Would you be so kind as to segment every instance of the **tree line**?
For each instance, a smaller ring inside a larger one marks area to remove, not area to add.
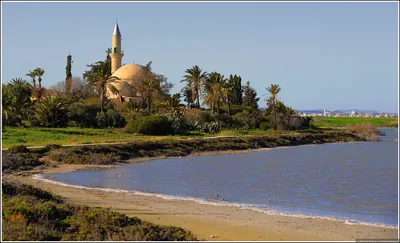
[[[259,98],[255,89],[250,86],[250,80],[243,85],[240,75],[232,74],[227,77],[217,72],[208,73],[196,65],[186,70],[182,82],[186,83],[180,93],[170,94],[170,90],[173,86],[164,75],[158,74],[153,71],[150,62],[143,67],[143,75],[132,84],[124,82],[137,96],[132,99],[124,100],[125,98],[115,86],[123,81],[111,74],[111,60],[109,56],[110,49],[108,49],[104,60],[88,65],[81,78],[72,76],[72,55],[67,55],[66,73],[65,80],[61,81],[49,88],[43,87],[42,82],[45,70],[39,67],[28,72],[26,76],[30,78],[30,82],[20,78],[13,79],[9,82],[2,85],[2,99],[3,103],[2,112],[3,126],[30,126],[53,127],[78,126],[85,127],[123,127],[144,116],[161,116],[167,119],[176,132],[192,130],[198,130],[208,132],[218,131],[225,128],[251,129],[255,128],[268,129],[281,129],[285,130],[309,126],[309,122],[297,116],[297,112],[283,103],[278,96],[281,89],[278,84],[272,84],[265,89],[269,95],[266,101],[267,109],[262,111],[258,107]],[[107,98],[107,93],[115,94],[119,99],[115,100]],[[180,102],[182,97],[185,105]]]

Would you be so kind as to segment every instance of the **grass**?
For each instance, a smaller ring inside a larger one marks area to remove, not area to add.
[[[8,148],[16,145],[35,146],[42,146],[50,144],[58,144],[62,145],[73,144],[103,143],[122,142],[127,142],[141,140],[159,140],[171,138],[182,139],[189,137],[195,138],[205,136],[202,134],[192,134],[189,136],[142,136],[123,133],[118,129],[115,128],[107,129],[77,128],[79,127],[57,128],[21,128],[7,127],[6,129],[2,134],[2,148]]]
[[[171,139],[187,139],[208,137],[223,136],[257,135],[278,134],[281,132],[272,131],[252,130],[247,131],[241,130],[225,130],[215,134],[208,134],[197,132],[193,132],[186,135],[162,136],[148,136],[128,134],[121,132],[121,129],[114,128],[106,129],[80,128],[76,127],[60,128],[23,128],[7,127],[2,134],[2,148],[9,148],[16,145],[35,146],[43,146],[51,144],[57,144],[61,145],[76,144],[104,143],[121,142],[148,141]]]
[[[148,141],[171,139],[186,139],[210,137],[221,136],[237,136],[248,135],[252,136],[273,135],[278,135],[283,133],[278,131],[264,131],[259,129],[247,130],[236,129],[234,130],[224,130],[216,134],[209,134],[198,132],[192,132],[187,135],[161,136],[147,136],[122,133],[120,128],[99,129],[74,127],[62,128],[23,128],[7,127],[2,134],[2,148],[9,148],[16,145],[35,146],[44,146],[50,144],[57,144],[61,145],[76,144],[104,143],[121,142]],[[322,128],[348,127],[367,122],[380,127],[393,127],[398,125],[397,118],[372,118],[350,117],[314,117],[313,125]],[[284,132],[285,134],[290,133],[297,133],[295,132]]]
[[[397,127],[398,125],[398,118],[387,118],[381,117],[377,118],[357,117],[313,117],[314,120],[313,120],[312,124],[318,127],[345,127],[352,126],[363,123],[370,123],[375,126],[382,127]]]

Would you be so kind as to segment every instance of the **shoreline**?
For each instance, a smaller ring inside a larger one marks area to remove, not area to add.
[[[85,204],[92,207],[108,207],[115,211],[140,218],[157,224],[178,226],[190,230],[201,240],[210,240],[214,241],[225,240],[250,240],[255,241],[264,240],[345,240],[368,239],[398,239],[398,227],[390,227],[378,225],[355,224],[348,222],[332,219],[313,217],[298,217],[290,215],[269,214],[258,210],[231,205],[216,205],[198,202],[198,201],[175,198],[167,198],[149,193],[136,193],[126,190],[117,193],[114,189],[87,189],[61,185],[33,178],[43,174],[60,173],[81,170],[100,169],[123,165],[127,163],[136,163],[161,159],[176,158],[178,157],[159,156],[157,157],[145,157],[130,159],[120,165],[95,165],[73,164],[49,166],[28,171],[2,175],[4,177],[30,184],[64,197],[67,203],[78,204]],[[182,157],[248,153],[275,149],[295,147],[295,146],[283,146],[281,147],[240,150],[212,151],[195,153]],[[312,146],[321,144],[308,144],[296,146]],[[342,144],[349,142],[338,142]],[[211,239],[211,235],[216,236]]]
[[[382,224],[375,223],[361,222],[353,222],[357,220],[345,219],[338,219],[330,217],[321,216],[315,215],[295,214],[291,214],[282,212],[270,212],[257,208],[245,207],[246,204],[232,203],[220,201],[216,201],[214,202],[204,199],[189,197],[182,197],[164,194],[145,192],[135,190],[131,190],[112,188],[90,187],[78,185],[69,184],[49,179],[44,178],[43,174],[36,174],[31,177],[35,180],[39,180],[48,183],[60,186],[68,187],[85,190],[95,190],[107,192],[125,193],[127,195],[139,195],[162,198],[163,199],[168,200],[189,201],[201,204],[208,205],[212,205],[224,207],[234,207],[240,209],[252,210],[267,214],[268,215],[280,216],[300,218],[309,219],[320,219],[333,221],[342,223],[350,225],[360,225],[376,227],[391,229],[397,229],[398,226]],[[111,167],[101,167],[105,169]]]

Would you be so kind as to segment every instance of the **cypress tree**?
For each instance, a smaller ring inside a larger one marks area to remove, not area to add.
[[[65,87],[67,95],[68,93],[69,95],[72,84],[72,75],[71,71],[72,67],[72,56],[70,55],[67,56],[66,74],[66,80],[65,78],[66,83]]]
[[[258,109],[258,102],[260,98],[256,98],[257,94],[256,90],[254,88],[250,87],[250,83],[248,80],[246,84],[243,88],[243,105],[253,107],[254,109]]]

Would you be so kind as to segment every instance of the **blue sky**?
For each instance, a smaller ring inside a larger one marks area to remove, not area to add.
[[[244,84],[248,79],[260,96],[267,93],[265,88],[271,84],[279,84],[282,89],[280,96],[283,101],[296,109],[371,109],[390,112],[398,112],[398,3],[367,2],[359,3],[322,2],[316,3],[265,2],[261,3],[137,3],[133,2],[115,3],[110,2],[74,3],[2,3],[2,83],[23,76],[30,70],[40,66],[46,70],[43,80],[44,87],[48,87],[65,78],[66,57],[70,51],[73,59],[72,72],[74,76],[81,76],[87,65],[105,58],[105,50],[111,46],[111,37],[117,17],[123,38],[122,47],[125,53],[123,63],[135,62],[143,65],[152,60],[153,71],[165,75],[175,86],[171,93],[180,91],[184,84],[180,82],[186,69],[198,65],[208,72],[216,71],[225,75],[236,74],[241,76]],[[264,95],[260,100],[260,106],[265,106]]]

